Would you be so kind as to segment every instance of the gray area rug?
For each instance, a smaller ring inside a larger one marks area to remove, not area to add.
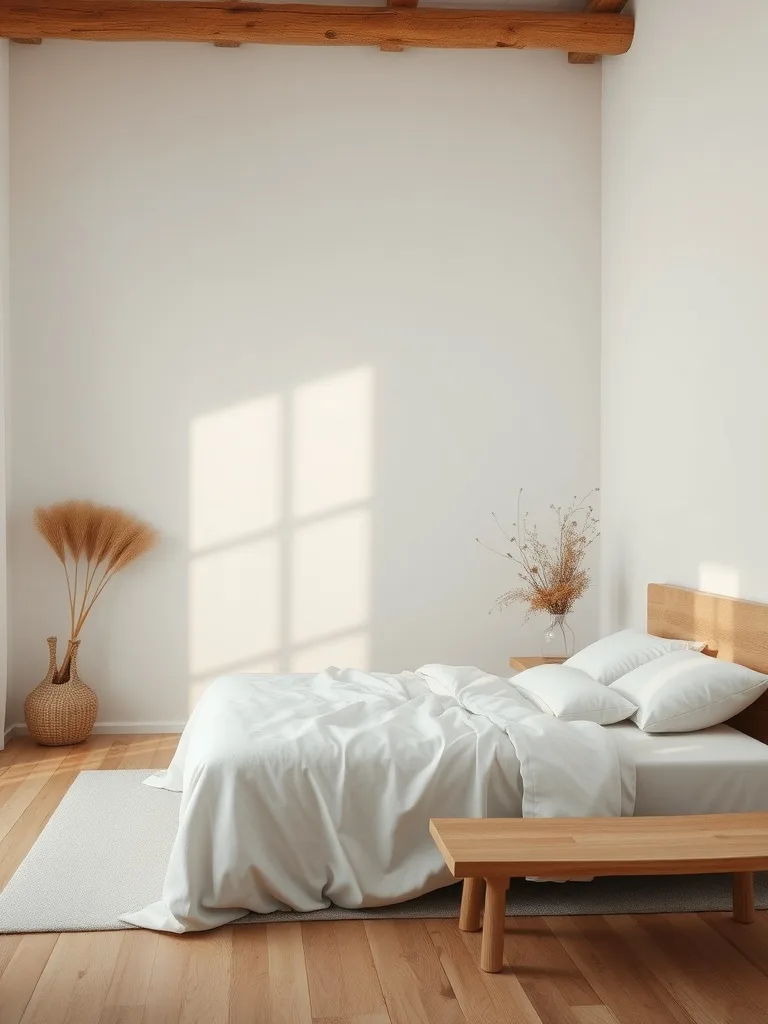
[[[121,913],[138,909],[160,898],[166,862],[176,829],[180,797],[176,794],[141,786],[150,771],[82,771],[0,897],[0,933],[59,931],[115,930],[128,927],[117,920]],[[730,876],[724,875],[606,878],[591,882],[535,883],[513,879],[508,898],[509,915],[579,915],[730,910],[731,904]],[[353,912],[336,907],[312,913],[249,914],[236,923],[389,918],[458,918],[460,888],[457,884],[405,903]],[[768,873],[756,876],[756,905],[768,909]]]

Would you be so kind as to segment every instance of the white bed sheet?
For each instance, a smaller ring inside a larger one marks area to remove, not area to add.
[[[726,725],[722,725],[696,732],[673,734],[647,734],[629,721],[607,727],[615,738],[620,752],[636,760],[636,816],[768,811],[768,746]]]

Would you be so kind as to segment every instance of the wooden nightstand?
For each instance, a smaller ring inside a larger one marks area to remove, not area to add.
[[[562,658],[524,657],[520,657],[512,656],[509,660],[510,667],[520,671],[546,664],[562,664],[566,659]]]

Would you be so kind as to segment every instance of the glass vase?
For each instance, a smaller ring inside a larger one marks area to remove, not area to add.
[[[549,624],[543,632],[542,641],[542,657],[546,660],[563,660],[569,658],[574,652],[574,634],[568,622],[567,615],[553,615]]]

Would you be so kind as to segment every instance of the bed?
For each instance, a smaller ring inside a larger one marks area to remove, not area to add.
[[[686,814],[768,811],[768,693],[731,722],[698,732],[663,735],[646,734],[627,721],[608,727],[623,752],[635,759],[637,773],[635,815]],[[669,585],[650,584],[648,588],[647,632],[666,638],[682,637],[706,643],[711,655],[768,673],[768,605]]]
[[[179,828],[169,861],[162,900],[122,917],[128,924],[178,933],[216,927],[251,911],[316,910],[333,903],[348,908],[383,905],[415,897],[453,881],[427,832],[430,817],[605,817],[621,815],[768,809],[768,731],[763,698],[730,725],[684,735],[648,736],[632,725],[606,727],[583,721],[564,722],[541,712],[504,679],[475,668],[432,665],[396,675],[333,669],[310,676],[227,676],[212,685],[192,714],[170,768],[146,783],[182,792]],[[649,589],[648,628],[655,635],[704,641],[720,656],[768,673],[768,607],[653,584]]]
[[[654,735],[643,732],[629,721],[606,727],[614,737],[622,754],[634,760],[636,767],[635,816],[768,811],[768,746],[728,725],[722,725],[697,732]]]

